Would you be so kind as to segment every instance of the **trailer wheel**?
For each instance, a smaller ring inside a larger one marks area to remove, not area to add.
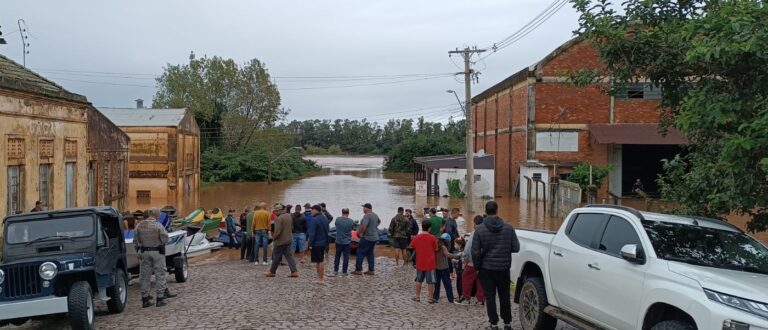
[[[541,278],[535,277],[530,277],[525,279],[520,293],[519,314],[519,318],[523,329],[528,330],[554,330],[558,321],[553,317],[545,313],[544,310],[548,305],[545,287]]]
[[[186,256],[178,256],[173,259],[174,271],[175,278],[177,283],[183,283],[187,281],[188,277],[188,264]]]
[[[94,309],[93,298],[90,285],[85,281],[79,281],[74,283],[70,289],[67,301],[68,303],[68,313],[72,329],[79,329],[92,330],[94,327]]]

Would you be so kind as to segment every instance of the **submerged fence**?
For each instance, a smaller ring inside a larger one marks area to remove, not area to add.
[[[556,183],[550,183],[550,190],[551,196],[550,200],[551,206],[550,208],[551,216],[556,217],[564,217],[574,209],[581,206],[582,194],[582,189],[575,183],[563,180],[560,180]]]

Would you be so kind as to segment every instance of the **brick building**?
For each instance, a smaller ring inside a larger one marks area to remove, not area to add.
[[[587,42],[576,38],[565,43],[536,64],[523,69],[472,98],[473,129],[475,140],[475,150],[495,155],[496,169],[495,191],[497,195],[517,194],[527,199],[528,181],[525,177],[549,182],[553,176],[565,177],[578,163],[586,162],[601,166],[611,163],[613,170],[608,179],[604,181],[598,196],[605,199],[608,192],[621,196],[630,192],[634,181],[640,178],[646,191],[654,192],[657,188],[654,180],[661,169],[660,159],[674,156],[686,140],[675,130],[664,136],[659,135],[657,128],[660,112],[658,108],[660,92],[648,84],[628,85],[615,95],[608,95],[597,85],[578,87],[568,83],[567,72],[585,69],[600,69],[603,65],[596,50]]]

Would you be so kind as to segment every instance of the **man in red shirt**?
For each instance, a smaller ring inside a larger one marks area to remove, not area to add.
[[[416,278],[416,296],[412,299],[415,301],[420,301],[422,286],[425,280],[428,286],[428,295],[430,304],[435,302],[432,298],[434,293],[436,280],[435,274],[436,264],[435,253],[438,249],[438,240],[429,232],[431,228],[432,224],[429,220],[422,221],[422,232],[417,235],[411,242],[410,247],[414,249],[415,256],[416,260],[415,267],[417,271]]]

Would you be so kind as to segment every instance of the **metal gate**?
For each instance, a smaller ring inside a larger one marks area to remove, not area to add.
[[[551,212],[551,216],[563,218],[574,209],[581,206],[582,194],[582,190],[577,183],[561,180],[557,183],[550,183],[550,187],[552,195],[551,201],[552,207],[550,208]]]

